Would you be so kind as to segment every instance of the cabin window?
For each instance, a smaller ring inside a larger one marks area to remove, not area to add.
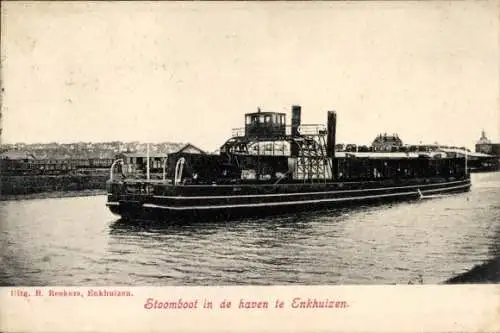
[[[273,123],[276,123],[274,124],[278,123],[277,116],[276,114],[273,114]]]
[[[251,119],[252,121],[251,116],[246,116],[246,125],[250,125],[251,123]]]
[[[281,115],[280,119],[281,117],[281,124],[284,125],[285,123],[285,115]]]
[[[266,115],[265,118],[265,123],[270,123],[271,121],[271,116],[270,115]]]
[[[259,123],[262,123],[263,125],[264,121],[264,115],[260,115],[259,118]]]

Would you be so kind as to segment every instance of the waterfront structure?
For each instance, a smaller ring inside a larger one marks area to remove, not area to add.
[[[380,134],[376,137],[372,143],[373,151],[399,151],[403,146],[403,141],[399,138],[398,134],[389,135],[386,133],[382,134]]]
[[[41,144],[25,144],[1,145],[3,151],[0,155],[0,171],[1,195],[12,195],[71,190],[100,189],[104,190],[109,169],[115,160],[116,154],[112,153],[115,149],[144,148],[149,145],[140,142],[126,143],[116,141],[109,143]],[[189,159],[190,154],[205,154],[202,150],[191,144],[164,142],[165,143],[150,144],[152,155],[163,156],[171,154]],[[142,177],[141,170],[146,174],[146,154],[139,151],[133,152],[118,153],[118,157],[133,157],[138,163],[132,167],[131,158],[128,161],[127,165],[131,168],[129,172],[120,170],[120,174],[124,177]],[[162,179],[160,160],[152,158],[150,162],[151,179]],[[21,147],[33,149],[35,152],[19,148]]]
[[[12,160],[26,162],[32,161],[36,159],[34,155],[30,153],[22,151],[7,151],[0,153],[0,160],[5,160],[3,161]]]
[[[114,158],[75,158],[53,159],[42,159],[38,158],[32,154],[22,152],[11,151],[0,154],[0,166],[3,176],[21,176],[52,175],[71,174],[92,171],[96,171],[100,170],[106,172],[114,161]]]
[[[488,139],[484,130],[482,130],[480,139],[476,143],[475,148],[476,154],[479,155],[476,160],[474,165],[475,167],[475,171],[493,171],[500,170],[500,143],[493,143]]]
[[[480,138],[477,142],[475,146],[476,153],[477,152],[482,153],[498,157],[500,157],[500,143],[493,143],[488,139],[484,130],[483,130]]]

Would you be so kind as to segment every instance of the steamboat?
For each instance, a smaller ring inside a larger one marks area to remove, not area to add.
[[[110,178],[107,182],[107,205],[111,211],[126,220],[162,220],[190,219],[199,220],[207,217],[229,219],[237,217],[276,214],[382,203],[398,200],[417,200],[421,198],[469,191],[471,183],[467,165],[467,154],[460,155],[442,151],[424,152],[394,151],[342,152],[336,151],[336,134],[337,112],[327,111],[327,125],[301,123],[301,106],[293,105],[291,112],[291,124],[287,125],[285,113],[258,111],[245,114],[245,128],[233,130],[233,135],[220,148],[218,153],[211,154],[186,152],[153,156],[148,152],[145,158],[128,156],[115,160],[111,167]],[[135,169],[139,160],[144,167]]]

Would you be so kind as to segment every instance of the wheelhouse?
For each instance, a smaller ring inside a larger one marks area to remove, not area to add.
[[[286,116],[284,113],[270,112],[262,112],[259,108],[258,112],[245,114],[245,136],[249,137],[258,138],[266,138],[273,139],[271,138],[281,137],[285,136],[286,132]]]

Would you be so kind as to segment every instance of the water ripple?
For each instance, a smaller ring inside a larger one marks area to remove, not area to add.
[[[421,275],[426,283],[437,283],[500,254],[500,173],[474,175],[472,192],[429,201],[295,214],[276,217],[223,222],[203,221],[191,224],[129,223],[114,219],[105,207],[105,197],[92,197],[0,202],[0,224],[2,236],[0,243],[0,285],[213,285],[332,284],[384,284],[405,283]]]

